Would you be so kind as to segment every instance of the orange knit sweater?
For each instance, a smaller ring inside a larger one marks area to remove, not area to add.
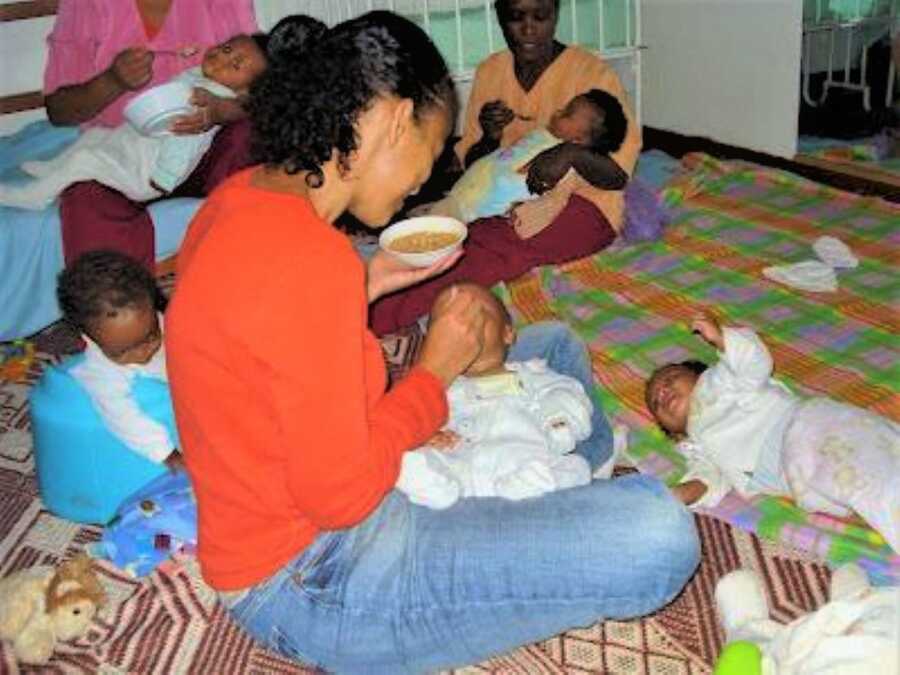
[[[215,589],[239,590],[264,580],[304,549],[320,531],[353,526],[373,511],[396,482],[402,453],[425,442],[444,423],[447,413],[445,392],[438,378],[418,367],[386,394],[386,371],[379,343],[367,328],[365,268],[346,237],[316,215],[308,202],[298,196],[259,190],[250,184],[253,168],[235,176],[214,192],[193,221],[179,255],[178,283],[167,314],[166,343],[169,375],[184,457],[197,494],[199,518],[199,557],[204,577]]]

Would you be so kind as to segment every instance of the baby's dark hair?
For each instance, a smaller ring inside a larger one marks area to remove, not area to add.
[[[577,97],[592,106],[595,112],[595,117],[592,125],[590,147],[597,152],[605,154],[613,153],[619,149],[624,141],[627,130],[627,119],[621,102],[613,95],[605,91],[597,89],[592,89]]]
[[[256,45],[267,62],[269,59],[269,49],[270,35],[260,32],[255,33],[247,35]]]
[[[320,187],[324,180],[322,165],[336,153],[339,169],[349,170],[349,158],[357,147],[356,123],[360,114],[367,109],[379,94],[411,99],[416,117],[432,107],[443,106],[455,116],[455,92],[445,60],[423,30],[411,21],[391,12],[375,11],[337,25],[329,30],[298,59],[277,58],[266,72],[252,85],[247,105],[253,128],[253,153],[257,161],[282,168],[289,173],[308,172],[306,180],[309,187]]]
[[[65,319],[80,331],[90,336],[99,320],[116,315],[117,311],[126,307],[143,307],[148,305],[158,310],[164,307],[164,299],[151,273],[136,260],[120,252],[109,250],[95,250],[84,253],[58,275],[57,298]]]
[[[270,60],[294,61],[303,58],[304,52],[321,39],[327,30],[327,26],[319,20],[304,14],[292,14],[284,17],[276,23],[268,33],[267,53]]]

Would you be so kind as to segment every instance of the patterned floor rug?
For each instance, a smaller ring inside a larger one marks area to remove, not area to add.
[[[825,600],[829,571],[800,553],[769,543],[708,517],[697,518],[704,552],[701,566],[692,581],[672,604],[651,617],[627,622],[608,622],[569,632],[480,664],[458,669],[454,673],[531,674],[584,673],[692,675],[709,674],[723,639],[714,608],[713,590],[718,577],[741,566],[757,570],[764,579],[775,619],[788,620],[821,604]],[[311,673],[257,645],[233,623],[199,575],[195,563],[188,558],[137,581],[106,562],[97,565],[110,599],[85,637],[59,646],[48,668],[19,670],[7,645],[0,647],[0,672],[81,673]],[[80,525],[55,517],[42,507],[35,478],[27,404],[28,390],[46,364],[78,348],[77,336],[60,324],[36,337],[37,357],[23,382],[0,381],[0,573],[4,575],[38,564],[52,564],[71,556],[99,537],[100,528]],[[422,339],[416,330],[385,341],[385,352],[393,373],[399,373],[413,357]]]

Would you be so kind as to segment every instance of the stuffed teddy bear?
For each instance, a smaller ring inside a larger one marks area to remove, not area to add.
[[[11,642],[15,656],[22,663],[38,665],[46,664],[52,655],[57,640],[69,640],[80,636],[86,632],[98,609],[106,601],[106,595],[91,565],[91,559],[83,554],[57,566],[39,566],[15,572],[0,581],[0,638]]]
[[[864,571],[858,565],[848,564],[834,571],[830,587],[831,600],[818,609],[787,624],[781,624],[769,618],[769,608],[760,578],[751,570],[737,570],[726,575],[717,584],[715,596],[728,642],[715,671],[716,675],[865,675],[900,672],[897,637],[900,626],[900,587],[871,587]]]

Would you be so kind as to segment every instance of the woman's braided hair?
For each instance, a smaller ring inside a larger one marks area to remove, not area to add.
[[[407,19],[387,11],[374,11],[340,24],[329,30],[300,56],[284,59],[275,56],[269,68],[251,88],[248,108],[253,128],[253,150],[257,161],[284,169],[289,173],[308,172],[306,180],[309,187],[320,187],[324,180],[321,166],[336,152],[339,169],[347,171],[349,157],[357,147],[356,123],[360,114],[370,106],[376,96],[389,95],[411,99],[416,117],[431,106],[444,106],[455,114],[455,93],[445,61],[423,30]]]

